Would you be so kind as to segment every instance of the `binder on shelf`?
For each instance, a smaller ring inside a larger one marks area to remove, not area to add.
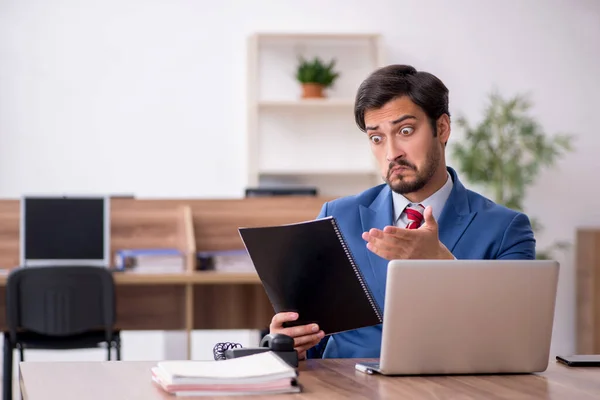
[[[252,262],[246,250],[242,248],[243,249],[238,249],[215,251],[205,251],[197,252],[196,257],[196,262],[197,270],[206,271],[237,272],[255,272]]]
[[[173,248],[143,248],[141,249],[120,249],[115,252],[115,269],[120,270],[134,270],[142,272],[172,272],[185,271],[185,259],[184,255],[180,250]]]
[[[285,325],[290,326],[317,323],[326,335],[376,325],[383,322],[382,313],[356,262],[334,217],[325,218],[291,224],[261,227],[243,227],[238,230],[275,312],[298,312],[299,319]]]

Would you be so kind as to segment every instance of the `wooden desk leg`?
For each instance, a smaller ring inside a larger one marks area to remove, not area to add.
[[[187,359],[190,360],[192,352],[192,333],[194,326],[194,301],[193,284],[187,284],[185,288],[185,324],[187,347]]]

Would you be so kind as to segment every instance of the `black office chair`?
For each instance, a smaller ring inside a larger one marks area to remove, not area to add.
[[[12,400],[12,383],[13,349],[19,349],[21,361],[24,361],[24,349],[73,349],[96,348],[106,346],[108,352],[107,359],[111,361],[111,351],[115,347],[117,360],[121,359],[120,351],[121,347],[120,332],[114,328],[116,310],[114,282],[111,273],[105,268],[89,266],[51,266],[47,267],[23,267],[11,271],[7,278],[6,291],[6,318],[8,331],[4,335],[3,399]]]

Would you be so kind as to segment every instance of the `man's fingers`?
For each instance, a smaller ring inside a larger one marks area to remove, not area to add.
[[[386,233],[384,239],[373,238],[369,240],[366,246],[368,250],[381,257],[388,260],[394,258],[399,258],[393,255],[398,253],[400,249],[398,248],[404,244],[402,244],[403,240],[400,239],[391,234]]]
[[[321,331],[319,333],[311,335],[307,335],[303,336],[295,337],[294,342],[294,347],[297,348],[297,347],[311,344],[313,346],[319,343],[319,341],[324,337],[324,333],[325,332]]]
[[[373,238],[377,238],[381,239],[385,237],[384,232],[381,230],[374,228],[373,228],[368,231],[369,236]]]
[[[394,226],[386,226],[383,231],[383,232],[386,237],[391,236],[399,240],[414,240],[417,235],[419,235],[418,230],[407,229]]]
[[[416,241],[421,240],[424,231],[418,230],[401,228],[397,227],[384,227],[384,233],[387,237],[392,238],[395,244],[401,243],[402,245],[406,245],[407,242],[412,242]]]
[[[277,313],[272,319],[270,327],[270,333],[277,333],[286,335],[292,337],[296,337],[316,334],[320,329],[317,324],[310,324],[291,327],[284,328],[283,323],[291,321],[297,320],[299,314],[295,313]]]
[[[271,329],[280,329],[283,327],[283,323],[296,320],[298,318],[298,314],[293,312],[288,312],[284,313],[278,313],[273,316],[271,323]]]
[[[427,206],[424,211],[423,215],[425,224],[430,225],[436,225],[437,223],[435,220],[434,216],[433,218],[432,208],[431,206]]]
[[[310,349],[314,347],[314,346],[319,343],[313,343],[315,344],[310,344],[299,346],[301,347],[297,347],[296,346],[295,351],[296,349],[299,355],[306,352]]]
[[[404,239],[413,240],[417,234],[417,230],[411,230],[394,226],[387,226],[382,230],[380,230],[373,228],[368,232],[363,233],[363,239],[367,241],[373,241],[382,240],[387,241],[394,242],[398,239]]]
[[[319,330],[319,326],[316,324],[310,324],[306,325],[298,326],[286,328],[281,329],[278,333],[284,334],[293,338],[310,335],[316,334]]]
[[[385,227],[384,226],[383,233],[386,234],[390,234],[394,235],[401,234],[407,229],[400,228],[396,226],[393,226],[389,225]]]
[[[389,234],[385,234],[384,238],[369,238],[368,242],[371,247],[375,247],[381,250],[389,251],[394,249],[394,248],[398,243],[398,239],[394,236]]]
[[[368,243],[367,246],[368,250],[372,252],[382,258],[387,260],[391,260],[393,258],[398,258],[393,256],[391,251],[381,249],[376,247],[370,243]]]
[[[386,242],[379,239],[375,239],[368,242],[366,246],[368,250],[381,257],[388,260],[390,254],[393,252],[394,246]]]

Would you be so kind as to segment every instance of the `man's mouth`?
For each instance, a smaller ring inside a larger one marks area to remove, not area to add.
[[[407,166],[395,166],[397,167],[393,167],[390,171],[391,174],[403,171],[409,170],[413,169]]]

